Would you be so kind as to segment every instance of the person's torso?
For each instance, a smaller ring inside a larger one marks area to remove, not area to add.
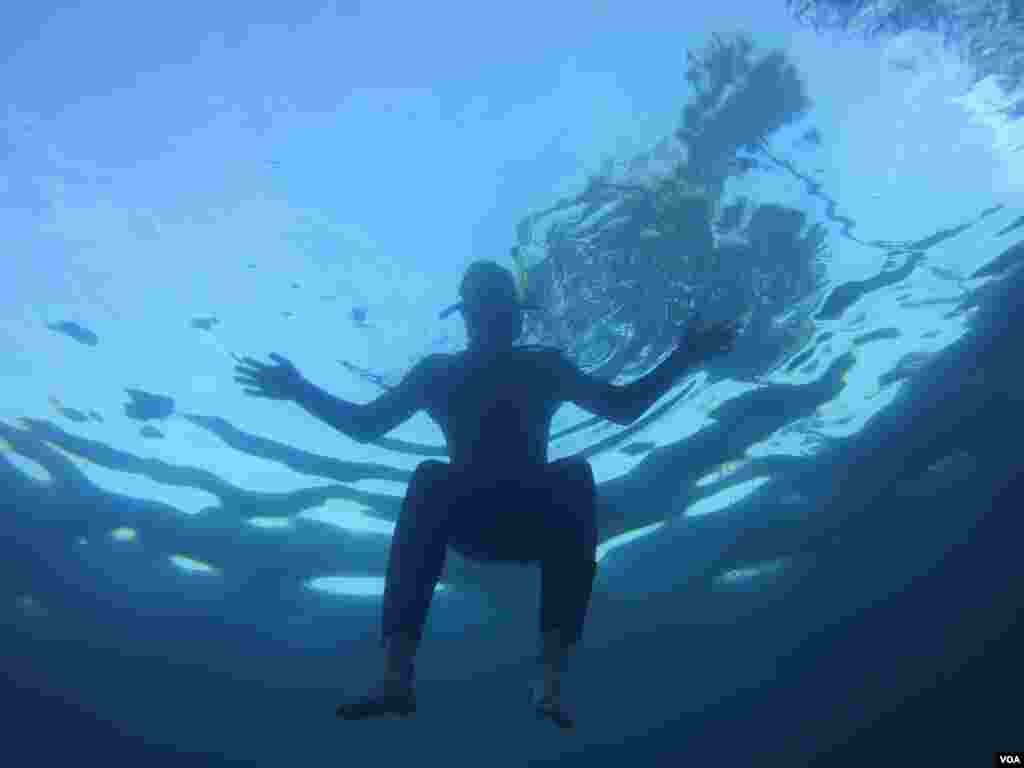
[[[561,402],[556,368],[553,364],[553,349],[513,348],[490,359],[484,359],[467,352],[446,356],[431,384],[427,412],[445,434],[453,467],[468,470],[478,477],[496,478],[543,466],[547,461],[547,446],[552,416]]]

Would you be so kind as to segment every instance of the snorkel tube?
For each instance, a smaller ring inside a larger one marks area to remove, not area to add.
[[[463,310],[465,306],[465,302],[460,301],[444,309],[439,315],[439,319],[444,320],[456,312]],[[541,311],[543,308],[535,303],[525,302],[519,302],[518,309],[525,311]]]

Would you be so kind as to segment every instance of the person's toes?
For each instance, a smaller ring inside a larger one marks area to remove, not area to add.
[[[391,715],[406,717],[415,713],[416,709],[415,695],[410,690],[401,692],[390,692],[378,691],[351,702],[344,703],[337,708],[336,715],[340,718],[346,720],[360,720]]]
[[[542,719],[549,719],[560,728],[568,730],[574,728],[574,723],[572,719],[563,708],[559,704],[545,700],[541,700],[536,706],[537,716]]]
[[[575,726],[572,719],[557,700],[544,695],[542,685],[538,682],[534,682],[531,687],[532,700],[538,719],[549,719],[561,729],[571,729]]]

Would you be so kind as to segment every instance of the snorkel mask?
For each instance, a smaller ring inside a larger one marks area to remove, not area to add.
[[[538,310],[543,309],[535,303],[522,301],[512,273],[494,262],[486,261],[476,261],[469,266],[461,282],[459,293],[462,300],[443,310],[439,316],[442,321],[457,311],[463,311],[469,308],[478,308],[485,312],[488,308],[506,307],[514,307],[520,310]]]

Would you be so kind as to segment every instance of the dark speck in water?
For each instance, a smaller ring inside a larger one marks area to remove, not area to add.
[[[173,398],[133,389],[125,389],[133,401],[124,405],[125,414],[131,419],[143,421],[150,419],[166,419],[174,412],[175,404]]]
[[[63,416],[73,421],[81,423],[89,420],[87,415],[76,409],[66,407],[62,407],[58,409]]]
[[[90,346],[96,346],[98,343],[98,336],[90,330],[77,323],[69,321],[63,321],[59,323],[48,324],[47,327],[52,330],[62,333],[83,344]]]
[[[217,318],[211,316],[207,317],[203,317],[193,318],[190,323],[191,327],[207,331],[211,331],[214,326],[219,322]]]

